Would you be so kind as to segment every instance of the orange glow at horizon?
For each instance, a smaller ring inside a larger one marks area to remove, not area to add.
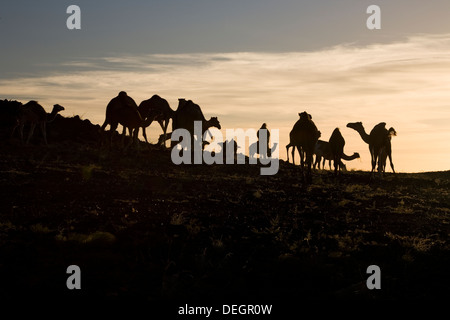
[[[450,55],[450,35],[413,37],[403,42],[362,47],[340,46],[316,52],[266,53],[234,53],[157,55],[103,58],[96,61],[84,62],[74,61],[72,66],[82,63],[84,68],[91,67],[91,71],[60,72],[34,77],[0,81],[0,97],[25,102],[32,99],[38,100],[47,110],[57,102],[67,109],[61,114],[67,117],[79,115],[95,124],[103,124],[107,102],[121,91],[126,91],[138,104],[156,93],[167,100],[173,109],[177,108],[178,98],[191,99],[202,107],[205,117],[218,116],[225,137],[225,128],[259,128],[264,121],[270,129],[280,129],[279,153],[281,159],[286,159],[286,148],[290,130],[298,118],[298,112],[306,111],[313,116],[313,120],[322,134],[321,140],[328,140],[334,128],[339,127],[346,141],[344,152],[349,155],[359,151],[362,159],[345,162],[348,169],[370,170],[370,156],[368,148],[356,131],[346,127],[347,122],[361,121],[368,133],[378,122],[386,122],[386,126],[395,128],[398,135],[392,139],[393,161],[397,172],[413,172],[449,170],[450,144]],[[146,132],[154,143],[162,130],[155,122]],[[121,65],[119,71],[98,66]]]

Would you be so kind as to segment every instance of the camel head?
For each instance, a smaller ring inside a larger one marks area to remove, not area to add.
[[[357,152],[355,152],[354,155],[355,158],[360,158],[360,154]]]
[[[351,128],[357,131],[362,129],[363,131],[364,129],[362,123],[363,122],[355,122],[353,123],[348,123],[346,126],[346,127]]]
[[[397,134],[396,130],[392,127],[390,128],[389,128],[388,132],[389,136],[396,136]]]
[[[57,113],[62,111],[66,109],[62,106],[58,104],[55,104],[53,107],[53,108],[52,112]]]
[[[220,122],[219,122],[217,117],[211,117],[209,121],[208,119],[208,128],[213,127],[215,127],[219,129],[220,131],[221,127]]]

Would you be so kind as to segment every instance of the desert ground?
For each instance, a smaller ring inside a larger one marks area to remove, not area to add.
[[[225,301],[232,298],[238,301],[315,300],[448,300],[450,296],[450,171],[440,172],[386,174],[371,180],[369,171],[346,171],[336,178],[331,171],[320,170],[313,173],[312,183],[304,184],[299,166],[280,161],[280,170],[275,176],[260,176],[259,165],[174,165],[170,158],[170,151],[140,143],[139,149],[110,148],[103,144],[98,129],[87,120],[59,117],[48,126],[48,147],[37,130],[29,145],[22,145],[17,135],[11,139],[5,129],[0,137],[0,297],[19,298],[25,297],[99,299],[113,300],[138,299],[145,301]],[[369,276],[366,271],[369,265],[378,265],[381,271],[381,289],[368,290],[366,283]],[[70,264],[81,268],[81,290],[69,290],[66,285]]]

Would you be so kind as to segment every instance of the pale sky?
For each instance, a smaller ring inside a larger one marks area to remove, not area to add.
[[[346,141],[345,154],[360,152],[361,160],[347,161],[347,168],[370,170],[370,156],[367,146],[355,131],[345,127],[348,122],[362,121],[368,133],[378,122],[385,122],[396,129],[399,135],[392,140],[394,163],[398,172],[449,170],[450,110],[450,1],[444,1],[252,1],[168,1],[75,1],[3,1],[0,5],[0,99],[37,100],[49,111],[55,102],[65,106],[64,116],[79,115],[97,124],[103,123],[106,105],[122,89],[139,103],[157,93],[176,110],[178,98],[191,99],[202,107],[205,117],[218,116],[224,133],[226,128],[258,128],[265,121],[271,129],[280,129],[280,157],[285,160],[289,131],[298,118],[298,112],[308,111],[322,134],[321,139],[328,140],[335,127],[339,127]],[[75,3],[81,7],[81,30],[67,30],[66,25],[66,7]],[[368,30],[366,9],[372,3],[381,7],[381,30]],[[150,129],[151,140],[155,142],[162,129],[153,123]]]

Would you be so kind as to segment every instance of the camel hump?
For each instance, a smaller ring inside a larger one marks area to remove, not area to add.
[[[387,128],[386,130],[386,123],[384,122],[380,122],[379,124],[375,125],[373,129],[371,130],[371,134],[374,133],[378,133],[378,134],[382,132],[386,132]]]
[[[335,128],[334,131],[333,131],[329,141],[333,140],[334,139],[339,139],[339,140],[343,139],[343,137],[341,133],[339,128]]]
[[[199,105],[195,104],[192,100],[189,100],[184,103],[178,107],[177,112],[180,116],[184,117],[189,120],[196,121],[194,120],[206,121],[206,120],[201,109]]]
[[[167,101],[167,100],[155,94],[149,99],[145,100],[141,102],[138,108],[142,116],[149,117],[154,117],[159,116],[162,114],[171,110],[170,106]]]
[[[46,111],[45,110],[37,101],[33,100],[32,100],[23,105],[24,110],[28,111],[27,112],[31,111],[32,112],[37,116],[42,119],[45,119],[47,115]]]
[[[111,121],[113,119],[117,119],[121,124],[123,119],[131,114],[133,114],[132,118],[133,117],[137,119],[142,120],[139,112],[138,107],[133,99],[127,95],[125,91],[121,91],[115,98],[111,99],[107,106],[106,111],[106,115],[107,121]]]
[[[332,134],[340,134],[340,129],[339,128],[335,128]]]
[[[129,97],[125,91],[121,91],[117,97],[117,98],[120,102],[122,107],[129,107],[134,108],[137,110],[138,107],[135,101],[130,96]]]
[[[345,145],[345,141],[339,129],[340,128],[335,128],[329,140],[329,143],[332,150],[334,153],[336,150],[340,150]]]
[[[160,106],[164,105],[165,106],[169,106],[167,100],[156,94],[152,96],[148,101],[150,101],[156,105]]]
[[[180,98],[178,99],[179,103],[177,109],[177,111],[182,109],[188,102],[185,98]],[[192,102],[190,99],[189,102]]]

